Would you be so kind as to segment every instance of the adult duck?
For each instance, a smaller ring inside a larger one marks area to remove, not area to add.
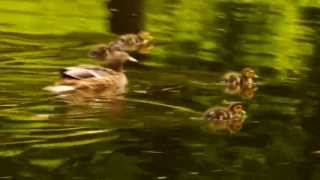
[[[80,90],[85,90],[89,92],[94,92],[105,91],[106,89],[110,91],[110,94],[120,94],[125,92],[125,88],[128,82],[126,76],[123,71],[123,64],[128,61],[137,62],[137,60],[129,55],[129,54],[123,51],[111,48],[107,45],[101,44],[95,47],[94,49],[89,52],[89,56],[99,60],[103,63],[103,67],[99,66],[91,65],[82,65],[67,67],[61,70],[61,79],[52,86],[48,86],[44,89],[58,94]]]

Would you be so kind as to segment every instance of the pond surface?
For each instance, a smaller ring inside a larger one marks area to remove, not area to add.
[[[33,0],[0,0],[0,179],[97,179],[101,180],[162,179],[182,180],[241,179],[320,179],[320,110],[320,4],[314,1],[277,2],[242,0],[200,0],[196,1],[182,0],[136,0],[134,4],[131,0],[83,0],[73,1],[55,0],[49,1]],[[142,31],[149,31],[155,38],[155,46],[151,53],[146,55],[134,54],[141,63],[126,65],[126,73],[129,79],[128,92],[123,97],[114,99],[102,97],[59,99],[42,88],[59,80],[59,69],[68,66],[94,63],[86,54],[95,44],[115,40],[118,34]],[[211,107],[223,105],[227,101],[243,101],[247,112],[247,118],[241,130],[233,132],[211,126],[202,119],[202,113]],[[227,94],[219,82],[226,71],[238,71],[247,66],[254,68],[260,76],[257,90],[249,97],[237,94]]]

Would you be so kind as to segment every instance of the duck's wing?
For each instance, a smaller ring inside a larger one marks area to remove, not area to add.
[[[74,66],[65,68],[61,70],[61,75],[63,78],[74,79],[78,79],[97,78],[102,78],[106,76],[114,74],[114,71],[110,69],[92,65],[80,65],[78,66]]]

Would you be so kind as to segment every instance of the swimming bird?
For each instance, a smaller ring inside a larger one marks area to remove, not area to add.
[[[227,107],[214,107],[207,110],[203,115],[203,117],[206,121],[207,127],[211,129],[212,130],[227,130],[231,133],[234,133],[240,131],[246,118],[246,113],[244,109],[243,104],[240,102],[233,102]]]
[[[234,119],[238,119],[242,117],[246,114],[246,110],[245,112],[242,102],[233,102],[227,107],[216,107],[210,108],[203,114],[203,118],[208,121],[226,121]]]
[[[242,69],[240,73],[238,72],[229,72],[225,74],[224,74],[223,78],[224,82],[227,86],[234,87],[251,87],[255,85],[255,84],[254,80],[259,77],[258,76],[252,68],[248,67]]]
[[[93,65],[82,65],[67,67],[61,70],[61,79],[53,85],[45,87],[44,89],[58,94],[61,93],[70,92],[78,90],[86,90],[86,92],[97,92],[108,89],[110,92],[110,94],[120,94],[125,92],[125,88],[128,82],[126,76],[123,71],[123,64],[128,61],[137,62],[137,60],[131,56],[126,52],[111,48],[107,45],[99,44],[94,49],[89,52],[89,56],[99,60],[103,63],[104,67]]]
[[[132,52],[136,52],[140,53],[145,54],[149,53],[152,48],[153,48],[152,43],[153,38],[150,34],[149,32],[140,32],[136,34],[126,34],[122,35],[116,40],[108,44],[111,48],[114,48],[123,51]]]
[[[256,86],[255,79],[259,77],[257,75],[255,72],[252,68],[247,67],[247,68],[242,69],[241,73],[237,72],[229,72],[223,75],[223,84],[225,87],[224,92],[228,94],[240,94],[240,96],[244,99],[250,99],[254,97],[256,92],[258,88]]]

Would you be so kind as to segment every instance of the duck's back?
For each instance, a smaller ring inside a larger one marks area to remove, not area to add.
[[[78,66],[73,66],[65,68],[61,70],[61,74],[62,78],[75,79],[82,80],[80,79],[97,78],[103,78],[107,76],[111,76],[116,74],[116,72],[110,69],[92,65],[80,65]]]
[[[61,93],[73,91],[78,90],[83,90],[88,89],[96,91],[100,91],[105,90],[113,91],[117,94],[124,93],[126,88],[127,83],[127,79],[124,73],[115,71],[111,69],[101,67],[92,65],[78,65],[80,66],[75,66],[64,68],[61,72],[62,79],[55,84],[57,85],[45,87],[45,89],[54,93]]]

